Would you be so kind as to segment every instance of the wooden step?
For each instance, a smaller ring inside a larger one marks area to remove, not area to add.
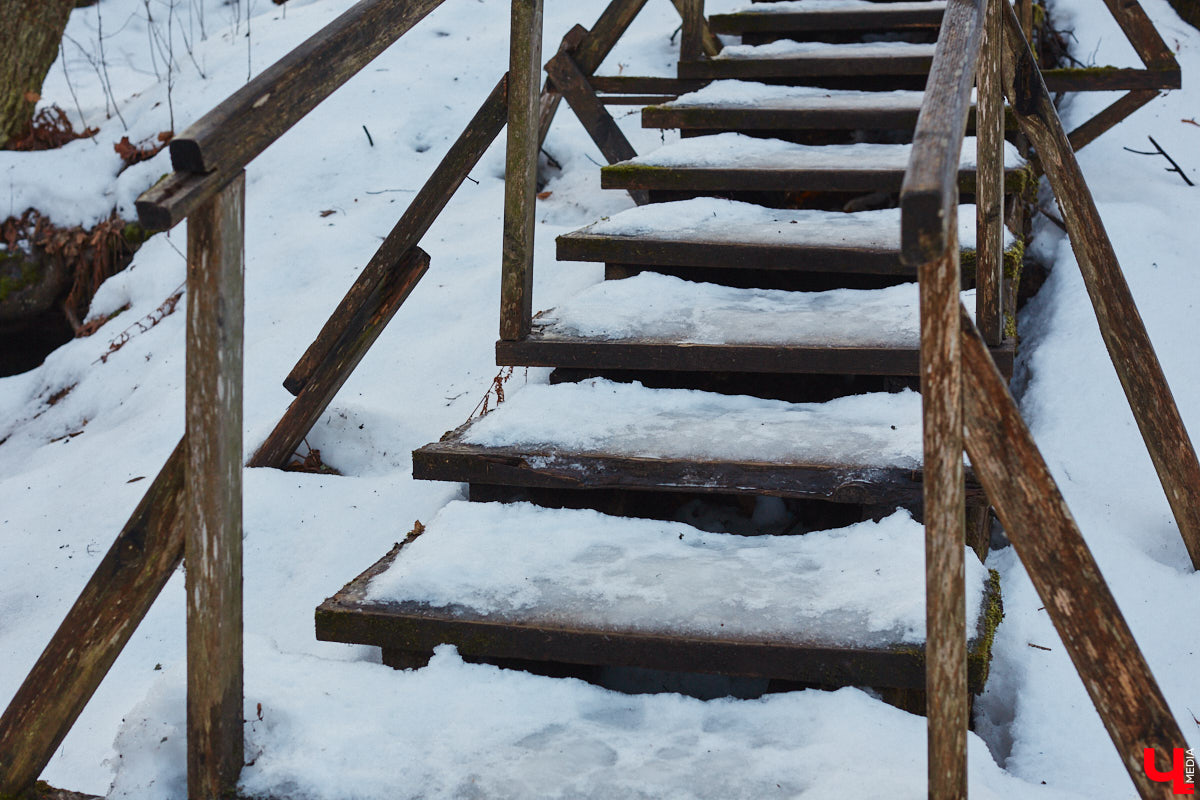
[[[656,389],[592,378],[578,383],[527,386],[512,394],[496,410],[413,452],[414,479],[557,489],[611,489],[728,494],[760,494],[916,509],[922,504],[920,397],[913,391],[848,396],[825,403],[794,403],[681,389]],[[967,503],[977,507],[987,502],[968,469]]]
[[[690,138],[664,146],[649,154],[601,168],[601,188],[713,192],[807,191],[820,192],[899,192],[909,159],[912,145],[898,144],[805,145],[732,133]],[[1012,144],[1005,142],[1005,171],[1006,191],[1017,194],[1031,182],[1031,172]],[[974,189],[976,139],[969,137],[964,140],[959,182],[964,192]]]
[[[743,536],[704,532],[682,523],[610,517],[591,511],[539,508],[532,505],[455,502],[316,610],[316,632],[319,640],[365,644],[427,656],[437,644],[452,643],[465,657],[546,661],[785,679],[832,687],[845,685],[921,689],[924,685],[924,529],[904,512],[844,529],[793,536]],[[1000,616],[999,587],[977,558],[967,556],[969,686],[980,692],[989,666],[991,632]]]
[[[810,32],[938,30],[947,4],[942,0],[922,0],[918,2],[894,2],[883,4],[869,0],[792,0],[754,6],[731,13],[714,14],[709,17],[709,24],[714,33],[732,35],[806,33]]]
[[[902,42],[881,42],[834,44],[818,42],[798,42],[791,40],[781,40],[761,45],[727,45],[716,57],[697,60],[681,60],[678,65],[678,77],[685,79],[707,78],[714,79],[804,79],[834,77],[886,76],[926,76],[932,63],[934,45]]]
[[[735,288],[647,272],[627,279],[597,283],[555,308],[537,315],[532,332],[520,341],[498,341],[496,351],[498,364],[588,370],[604,370],[918,376],[920,338],[917,283],[908,283],[881,289],[808,292]],[[1014,349],[1012,340],[992,352],[1003,374],[1011,374]],[[963,292],[963,301],[969,309],[975,306],[974,291]]]
[[[849,213],[802,209],[774,209],[722,198],[699,197],[688,200],[637,206],[556,239],[558,260],[666,267],[826,272],[915,277],[916,269],[900,262],[900,211],[896,208]],[[975,205],[962,205],[959,209],[959,242],[966,252],[973,251],[975,235]],[[1006,230],[1005,247],[1012,247],[1015,238]]]
[[[773,85],[746,81],[723,80],[714,82],[701,90],[683,95],[670,103],[645,107],[642,112],[643,128],[678,129],[685,132],[841,130],[906,130],[914,128],[924,95],[921,91],[902,90],[873,92]]]

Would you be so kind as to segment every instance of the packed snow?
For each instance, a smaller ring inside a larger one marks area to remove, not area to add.
[[[810,11],[821,12],[860,10],[866,11],[883,9],[890,12],[920,11],[932,8],[946,8],[946,0],[922,0],[918,2],[892,2],[882,5],[874,0],[777,0],[737,8],[733,13],[751,15],[765,15],[806,13]]]
[[[698,90],[684,94],[662,106],[669,108],[715,106],[732,106],[791,110],[815,108],[828,109],[852,109],[867,108],[885,110],[901,109],[919,110],[924,92],[905,90],[875,92],[788,86],[736,80],[721,80],[713,82]],[[876,6],[873,0],[862,0]]]
[[[867,59],[883,59],[899,57],[933,57],[935,45],[906,42],[863,42],[836,44],[821,42],[801,42],[783,39],[760,45],[727,45],[713,60],[784,59],[795,58],[840,60],[848,58]]]
[[[687,281],[671,276],[645,272],[625,280],[606,281],[585,290],[540,316],[543,337],[572,336],[611,340],[644,340],[704,344],[804,345],[809,346],[918,348],[920,341],[918,284],[910,283],[872,290],[839,289],[817,292],[747,289]],[[962,292],[962,298],[968,309],[975,309],[975,291]]]
[[[404,546],[391,567],[371,580],[366,600],[384,603],[416,603],[464,617],[519,620],[521,624],[754,641],[783,641],[807,645],[883,648],[898,644],[923,644],[925,637],[924,584],[924,528],[903,510],[881,520],[797,536],[745,536],[700,531],[684,523],[609,517],[591,510],[544,509],[524,503],[492,504],[458,501],[442,509],[418,538]],[[967,616],[971,628],[979,616],[987,573],[977,558],[966,558]]]
[[[464,663],[447,647],[422,671],[398,672],[379,665],[377,650],[314,641],[312,609],[382,555],[418,518],[428,520],[461,493],[456,486],[412,481],[409,452],[464,421],[492,381],[498,301],[503,160],[501,143],[485,155],[421,245],[434,256],[431,270],[307,439],[342,476],[246,471],[246,793],[309,798],[506,797],[925,797],[925,722],[856,689],[705,702],[676,695],[626,696],[587,685]],[[418,188],[506,68],[509,4],[449,0],[248,166],[246,448],[256,447],[291,400],[279,383]],[[184,283],[185,229],[147,241],[130,269],[108,280],[91,306],[94,319],[130,306],[92,336],[68,342],[36,369],[0,382],[0,703],[11,697],[182,433],[183,305],[156,325],[145,324]],[[1200,587],[1102,345],[1071,249],[1056,228],[1039,218],[1034,253],[1055,268],[1024,316],[1017,391],[1025,416],[1188,741],[1200,746],[1200,655],[1193,641]],[[104,0],[73,12],[63,55],[43,88],[43,98],[100,132],[56,152],[0,154],[10,215],[35,206],[63,225],[90,224],[116,208],[130,219],[129,200],[170,168],[166,154],[121,172],[112,144],[182,129],[351,5],[353,0],[171,4],[176,13],[140,0]],[[1186,88],[1156,99],[1082,151],[1079,157],[1194,441],[1200,437],[1200,375],[1194,351],[1200,293],[1194,270],[1200,197],[1157,157],[1140,155],[1150,134],[1198,181],[1200,36],[1162,0],[1141,3],[1181,62]],[[1134,790],[1014,552],[1002,547],[987,562],[1002,574],[1006,615],[968,745],[972,798],[1127,798]],[[42,776],[55,786],[141,800],[185,798],[184,596],[181,572],[173,577]],[[603,276],[598,264],[553,265],[554,237],[631,207],[625,192],[600,192],[596,149],[564,105],[545,144],[557,163],[537,207],[535,303],[554,307]],[[679,17],[669,3],[649,3],[600,70],[603,74],[674,75]],[[1053,0],[1055,24],[1071,30],[1077,59],[1138,67],[1137,57],[1103,7],[1090,0]],[[547,3],[545,40],[548,52],[574,23],[591,25],[606,2]],[[640,154],[675,136],[641,129],[636,114],[616,120]],[[1070,97],[1064,113],[1070,130],[1119,95]],[[531,370],[528,387],[511,380],[507,404],[544,388],[545,371]],[[731,10],[744,0],[707,0],[710,14]],[[172,36],[171,74],[159,53]]]
[[[911,144],[862,143],[827,145],[805,145],[782,140],[754,137],[739,133],[727,132],[712,135],[688,138],[663,146],[648,154],[624,161],[618,165],[707,169],[744,169],[903,170],[907,167],[912,148]],[[972,170],[975,166],[977,145],[975,137],[964,137],[959,168]],[[1005,142],[1005,164],[1007,168],[1021,167],[1025,162],[1012,144]]]

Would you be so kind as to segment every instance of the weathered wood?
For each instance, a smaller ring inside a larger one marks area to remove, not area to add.
[[[723,131],[865,130],[900,130],[914,127],[919,113],[919,105],[914,103],[910,108],[898,107],[893,102],[875,107],[850,108],[840,104],[823,107],[816,103],[806,108],[758,106],[672,106],[652,105],[642,110],[642,128],[670,128]]]
[[[1049,90],[1054,93],[1090,91],[1127,91],[1147,89],[1162,90],[1182,88],[1181,71],[1177,69],[1152,70],[1110,67],[1081,69],[1069,68],[1044,70],[1042,76]]]
[[[532,300],[535,210],[539,146],[538,138],[543,2],[539,0],[512,0],[511,9],[509,89],[507,132],[505,194],[501,277],[500,337],[507,340],[520,339],[528,333],[532,314]]]
[[[1159,95],[1158,90],[1135,90],[1124,95],[1090,119],[1080,125],[1068,135],[1071,146],[1077,152]]]
[[[539,117],[538,140],[539,150],[544,144],[545,140],[562,99],[562,95],[548,75],[544,80],[539,100]],[[577,47],[588,36],[588,30],[581,25],[576,24],[564,36],[559,45],[558,53],[570,52]]]
[[[845,685],[922,688],[925,656],[920,645],[873,648],[838,647],[804,642],[761,642],[732,637],[674,636],[664,632],[596,628],[566,621],[557,626],[524,622],[516,615],[509,619],[481,615],[460,607],[433,609],[421,603],[381,603],[367,598],[368,582],[404,555],[404,545],[399,545],[316,610],[316,633],[318,640],[376,645],[393,652],[424,653],[443,643],[454,643],[465,657],[511,658],[581,664],[622,666],[786,679],[831,686]],[[987,617],[998,609],[1000,600],[994,586],[989,584],[971,644],[971,687],[979,691],[985,681],[988,656]],[[399,666],[409,667],[411,659],[397,659]]]
[[[829,77],[922,76],[930,71],[932,60],[928,55],[899,53],[886,56],[857,54],[849,52],[837,58],[799,56],[784,58],[732,58],[685,60],[679,61],[678,74],[680,79],[732,79],[753,80],[787,78],[818,78]]]
[[[997,346],[1004,337],[1002,292],[1004,275],[1003,245],[1004,193],[1002,170],[1004,147],[1004,104],[1000,62],[1003,49],[1003,19],[997,6],[998,0],[984,0],[986,6],[979,59],[977,67],[977,109],[976,136],[977,140],[976,243],[976,320],[988,346]]]
[[[208,172],[216,170],[229,174],[242,168],[356,73],[421,20],[444,0],[362,0],[242,87],[171,141],[170,149],[173,168],[178,172]]]
[[[928,783],[930,800],[947,800],[966,797],[966,736],[968,721],[964,565],[965,503],[963,453],[962,373],[959,346],[959,267],[957,243],[957,194],[953,192],[946,213],[951,233],[942,257],[920,265],[920,313],[921,321],[920,372],[922,403],[924,467],[924,520],[926,540],[926,600],[927,660],[926,681],[928,729]]]
[[[184,556],[184,479],[187,445],[182,438],[102,560],[0,718],[0,796],[15,795],[31,787],[44,769],[142,619]]]
[[[496,347],[497,365],[558,367],[571,369],[754,373],[918,376],[919,372],[919,350],[916,346],[874,347],[830,346],[821,343],[785,345],[680,344],[675,342],[554,336],[544,338],[536,320],[529,336],[518,342],[498,341]],[[1001,369],[1011,375],[1015,348],[1010,341],[1007,346],[998,346],[991,351]]]
[[[682,20],[681,43],[681,59],[696,59],[715,56],[721,51],[721,44],[711,30],[704,14],[704,0],[671,0]]]
[[[189,216],[188,233],[185,420],[187,432],[186,501],[185,533],[188,685],[187,704],[188,793],[191,800],[217,800],[234,790],[243,762],[242,689],[242,428],[245,178],[240,172],[229,184]]]
[[[1004,75],[1005,89],[1021,129],[1038,152],[1060,208],[1106,346],[1163,487],[1194,568],[1200,568],[1200,463],[1120,266],[1072,148],[1013,13],[1006,12]]]
[[[639,76],[590,75],[589,81],[598,93],[621,94],[659,94],[676,96],[702,88],[710,82],[706,79],[682,80],[678,78]]]
[[[402,256],[395,265],[384,272],[384,278],[355,309],[342,327],[341,336],[312,369],[304,386],[270,434],[248,462],[251,467],[284,467],[309,431],[414,288],[429,267],[429,256],[418,247],[413,247]]]
[[[917,3],[905,3],[901,6],[881,3],[870,7],[851,7],[832,9],[817,7],[807,10],[795,10],[782,13],[738,12],[711,15],[708,20],[714,33],[736,35],[748,33],[766,33],[786,38],[787,34],[832,31],[890,31],[935,30],[940,27],[945,7],[943,2],[921,2]]]
[[[955,234],[950,209],[956,208],[960,156],[982,34],[983,0],[950,0],[939,35],[922,107],[913,139],[913,147],[901,192],[902,224],[901,240],[902,256],[909,264],[921,264],[942,258]]]
[[[227,184],[234,173],[219,171],[205,174],[175,172],[165,177],[140,195],[135,202],[140,224],[148,231],[169,230],[191,214]]]
[[[1179,69],[1178,62],[1137,0],[1103,0],[1106,6],[1144,64],[1150,69]]]
[[[460,432],[413,451],[414,479],[559,489],[613,489],[736,494],[768,494],[776,496],[821,499],[839,503],[900,505],[917,511],[922,505],[922,470],[864,464],[837,465],[797,463],[700,461],[672,458],[650,458],[604,453],[573,453],[547,447],[487,447],[462,443]],[[982,506],[986,501],[968,470],[967,503]]]
[[[1155,749],[1160,769],[1170,764],[1172,749],[1188,746],[1058,488],[1003,381],[988,358],[984,344],[964,311],[960,317],[964,371],[964,402],[967,450],[972,464],[1051,619],[1141,798],[1170,798],[1170,784],[1151,782],[1142,766],[1143,747]]]
[[[500,80],[409,205],[400,219],[369,261],[312,343],[284,381],[284,387],[295,396],[304,387],[317,367],[326,359],[330,351],[346,334],[348,321],[358,318],[365,304],[392,270],[404,264],[403,257],[417,245],[503,127],[507,118],[507,75]]]
[[[569,53],[558,53],[546,66],[546,70],[595,144],[609,164],[637,157],[637,153],[599,100],[582,72]],[[649,200],[645,192],[635,190],[629,193],[637,205],[645,205]]]

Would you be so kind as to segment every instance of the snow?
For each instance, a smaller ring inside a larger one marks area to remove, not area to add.
[[[405,546],[391,567],[370,581],[366,600],[384,603],[419,603],[460,616],[499,621],[511,619],[530,625],[756,641],[778,641],[817,646],[884,648],[897,644],[923,644],[925,637],[924,586],[924,528],[901,510],[882,520],[796,536],[747,536],[704,532],[683,523],[611,517],[589,510],[543,509],[525,503],[503,504],[458,501],[443,508],[418,538]],[[987,573],[977,558],[967,558],[967,619],[973,623],[979,616]]]
[[[911,390],[850,396],[823,403],[796,403],[691,390],[647,388],[638,383],[624,384],[598,378],[577,383],[529,386],[471,425],[463,435],[463,443],[494,447],[546,448],[552,451],[599,452],[650,458],[684,458],[804,464],[918,467],[921,461],[920,396]]]
[[[739,169],[812,169],[835,170],[854,169],[869,170],[905,170],[912,150],[912,144],[861,143],[828,145],[804,145],[781,140],[753,137],[743,134],[727,132],[718,134],[688,138],[664,146],[646,155],[623,161],[618,165],[678,168]],[[975,137],[964,137],[959,167],[966,169],[974,169],[977,145]],[[1005,165],[1009,168],[1019,167],[1025,162],[1011,143],[1005,141]]]
[[[625,210],[580,229],[579,234],[634,237],[641,236],[674,240],[697,240],[727,242],[750,242],[777,245],[819,244],[836,246],[898,250],[900,241],[900,214],[898,209],[883,209],[849,213],[802,209],[772,209],[745,202],[716,198],[702,197],[685,200],[644,205]],[[962,247],[973,250],[975,243],[975,205],[961,205],[958,212],[959,240]],[[1004,233],[1005,247],[1010,246],[1016,238],[1006,228]]]
[[[415,517],[428,520],[461,492],[457,486],[412,481],[409,452],[464,421],[494,376],[503,161],[500,145],[490,149],[421,245],[433,255],[431,270],[307,439],[342,476],[246,471],[246,756],[243,791],[300,798],[505,797],[924,797],[925,722],[857,689],[704,702],[675,695],[625,696],[587,685],[464,663],[447,647],[422,671],[398,672],[379,665],[377,650],[314,641],[312,609],[401,538]],[[442,6],[248,166],[246,447],[256,447],[291,400],[279,383],[423,181],[506,68],[508,2],[454,0]],[[92,336],[71,341],[30,373],[0,379],[0,704],[10,698],[182,433],[183,315],[178,310],[150,328],[140,325],[184,283],[185,229],[150,239],[128,270],[108,280],[92,305],[93,317],[131,306]],[[1024,315],[1017,392],[1032,430],[1191,747],[1200,745],[1200,655],[1194,643],[1200,588],[1104,350],[1069,246],[1041,219],[1034,253],[1056,266],[1041,294]],[[42,93],[99,134],[49,154],[0,153],[0,211],[37,206],[61,225],[90,224],[170,170],[166,154],[121,173],[111,146],[126,134],[135,142],[195,120],[260,70],[352,5],[352,0],[175,4],[172,92],[153,35],[167,36],[166,9],[136,0],[107,0],[73,12],[64,53]],[[1198,181],[1196,112],[1200,37],[1161,0],[1141,2],[1182,64],[1187,88],[1156,99],[1079,154],[1192,439],[1200,438],[1200,374],[1194,352],[1200,292],[1194,269],[1200,197],[1157,159],[1125,152],[1155,138]],[[969,737],[972,798],[1127,798],[1134,793],[1122,765],[1011,547],[988,559],[1002,575],[1006,617],[997,632],[991,675]],[[184,798],[184,604],[182,575],[176,573],[41,776],[56,786],[141,800]],[[545,145],[560,164],[537,205],[535,302],[554,307],[602,277],[598,264],[553,265],[554,237],[631,206],[624,193],[599,191],[598,151],[564,108]],[[649,3],[601,69],[604,74],[674,75],[678,16],[669,3]],[[1080,60],[1137,67],[1136,57],[1105,10],[1087,0],[1056,0],[1051,13],[1073,31]],[[547,51],[577,21],[590,26],[605,2],[547,3]],[[1068,100],[1066,125],[1070,130],[1119,96],[1101,93]],[[639,153],[650,153],[664,135],[618,114],[618,123]],[[512,380],[505,406],[544,388],[545,372],[531,369],[528,387]],[[906,436],[916,443],[915,395],[891,398],[911,408]],[[127,328],[129,343],[99,361]],[[743,4],[708,0],[712,14]],[[98,64],[101,14],[106,68]]]
[[[875,92],[851,90],[836,90],[813,87],[786,86],[736,80],[720,80],[712,82],[698,90],[684,94],[662,106],[670,108],[708,106],[727,106],[781,109],[853,109],[867,107],[874,109],[919,109],[924,95],[922,91],[898,90]],[[861,0],[872,5],[878,5],[872,0]]]
[[[817,292],[747,289],[687,281],[675,277],[646,272],[624,280],[606,281],[584,290],[540,317],[544,337],[574,336],[611,340],[632,339],[707,344],[809,345],[813,346],[918,348],[920,342],[918,284],[910,283],[874,290],[839,289]],[[962,292],[963,301],[970,310],[975,308],[975,291]]]
[[[923,0],[919,2],[890,2],[883,6],[875,0],[777,0],[773,2],[765,2],[738,8],[733,13],[750,15],[797,14],[795,13],[859,10],[867,11],[884,9],[889,12],[918,11],[934,8],[945,8],[946,4],[945,0]]]
[[[848,58],[868,59],[902,57],[932,57],[936,45],[907,42],[864,42],[837,44],[818,42],[800,42],[783,39],[761,45],[727,45],[713,60],[783,59],[796,58],[838,60]]]

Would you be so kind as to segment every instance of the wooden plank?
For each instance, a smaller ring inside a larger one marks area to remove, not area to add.
[[[637,164],[619,164],[601,168],[601,188],[716,192],[731,191],[816,191],[849,192],[900,191],[905,178],[905,171],[898,168],[872,169],[833,168],[789,169],[655,167]],[[1006,191],[1017,191],[1024,188],[1027,175],[1024,169],[1009,168],[1006,172]],[[965,168],[958,171],[958,183],[964,191],[973,192],[976,170]]]
[[[65,618],[0,717],[0,796],[16,795],[32,787],[162,589],[182,561],[184,549],[184,502],[186,439],[181,439],[88,581]]]
[[[228,174],[241,169],[357,72],[421,20],[444,0],[362,0],[243,86],[170,142],[172,165],[177,172],[210,172],[216,169]]]
[[[767,58],[728,58],[701,60],[681,60],[678,66],[678,74],[680,79],[729,79],[756,80],[776,78],[801,78],[924,75],[930,71],[932,60],[930,56],[920,54],[883,56],[847,53],[838,58],[817,57]],[[961,3],[971,0],[955,0]]]
[[[670,128],[721,131],[765,130],[774,131],[811,130],[900,130],[914,127],[920,108],[880,107],[848,108],[844,106],[795,108],[758,106],[673,106],[653,105],[642,109],[642,128]]]
[[[672,0],[682,20],[681,44],[681,58],[694,59],[716,56],[723,47],[710,28],[704,12],[704,0]]]
[[[936,29],[940,27],[945,7],[943,3],[927,2],[918,7],[891,8],[886,3],[870,7],[848,8],[833,10],[816,7],[807,11],[761,13],[747,12],[710,15],[709,22],[711,29],[718,34],[738,35],[746,33],[767,33],[784,37],[789,33],[831,31],[899,31]]]
[[[979,61],[977,67],[977,111],[976,136],[977,140],[976,243],[976,319],[985,340],[991,346],[997,346],[1004,338],[1002,291],[1004,277],[1003,244],[1004,190],[1001,166],[1003,162],[1005,117],[1002,80],[1000,72],[1003,47],[1003,19],[997,6],[998,0],[985,0],[986,6]]]
[[[243,764],[242,683],[242,439],[245,178],[243,173],[188,217],[186,373],[187,484],[185,530],[188,692],[187,696],[188,794],[194,800],[218,800],[234,790]]]
[[[902,258],[910,264],[923,264],[942,257],[955,233],[948,210],[956,207],[960,156],[981,39],[983,11],[982,0],[950,0],[938,39],[922,108],[913,140],[913,146],[901,193],[902,223],[901,240]]]
[[[585,129],[609,164],[635,158],[637,153],[599,100],[582,72],[569,53],[558,53],[546,66],[547,71]],[[639,206],[648,203],[647,193],[635,191],[630,194]]]
[[[968,721],[964,562],[965,506],[963,451],[962,375],[959,348],[959,266],[957,242],[957,193],[952,191],[947,213],[951,234],[941,258],[920,265],[920,372],[923,422],[926,615],[927,645],[928,788],[930,800],[949,800],[966,797],[966,737]]]
[[[915,347],[874,347],[830,346],[817,343],[805,345],[721,345],[639,340],[613,340],[558,336],[544,337],[536,322],[529,337],[517,342],[497,341],[496,364],[503,366],[538,366],[598,370],[616,370],[801,374],[917,376],[919,372],[919,349]],[[1011,375],[1014,353],[1011,341],[1008,346],[993,348],[993,354],[1001,369]]]
[[[140,224],[148,231],[170,230],[210,199],[228,183],[233,174],[222,171],[205,174],[175,172],[165,177],[140,195],[135,202]]]
[[[284,385],[294,396],[306,385],[315,369],[327,358],[329,353],[345,335],[349,321],[358,318],[364,306],[392,270],[406,263],[403,258],[417,245],[505,124],[507,117],[507,75],[497,84],[406,209],[404,213],[359,275],[312,343],[284,381]]]
[[[1194,568],[1200,568],[1200,468],[1195,451],[1100,216],[1057,113],[1014,16],[1006,12],[1005,89],[1021,129],[1041,157],[1042,164],[1063,213],[1063,218],[1106,346],[1159,477]]]
[[[1077,152],[1159,95],[1158,90],[1135,90],[1124,95],[1100,112],[1069,133],[1068,138],[1073,149]]]
[[[1049,90],[1054,93],[1090,91],[1126,91],[1150,89],[1158,90],[1179,89],[1182,85],[1180,69],[1145,70],[1141,69],[1104,67],[1083,69],[1071,68],[1044,70],[1042,76]]]
[[[532,299],[535,211],[539,145],[538,140],[543,0],[512,0],[511,11],[509,87],[501,281],[500,337],[507,340],[520,339],[528,333],[532,314]]]
[[[1146,67],[1153,70],[1159,69],[1178,70],[1180,65],[1137,0],[1103,0],[1106,6]]]
[[[1170,784],[1151,782],[1142,766],[1143,748],[1154,748],[1160,770],[1170,765],[1172,749],[1188,746],[1055,482],[1004,383],[987,356],[985,345],[964,313],[960,317],[964,368],[966,445],[971,462],[1054,625],[1141,798],[1171,798]]]
[[[543,82],[542,88],[539,100],[539,125],[538,136],[539,150],[544,144],[545,140],[562,99],[561,94],[551,78],[547,76]],[[569,52],[578,46],[588,35],[587,29],[577,24],[570,29],[559,44],[558,53]]]
[[[435,610],[417,603],[379,603],[366,598],[369,580],[387,569],[397,557],[403,557],[403,545],[396,545],[388,554],[316,610],[316,633],[318,640],[365,644],[414,653],[430,651],[440,643],[454,643],[466,657],[513,658],[581,664],[596,664],[785,679],[831,686],[847,685],[916,688],[923,686],[924,654],[920,645],[873,648],[835,647],[817,644],[749,641],[745,639],[670,635],[664,633],[590,628],[565,622],[554,626],[523,623],[518,619],[503,622],[454,607]],[[972,687],[980,690],[986,677],[987,653],[986,618],[998,609],[999,597],[990,585],[972,644]]]
[[[682,80],[678,78],[633,76],[590,75],[589,82],[598,93],[621,94],[659,94],[676,96],[703,88],[711,81],[703,79],[691,80]]]
[[[313,368],[303,388],[272,431],[248,462],[250,467],[282,467],[287,464],[301,442],[415,287],[429,267],[429,255],[417,247],[413,247],[391,268],[386,271],[383,279],[345,322],[342,334],[335,344]]]
[[[455,434],[441,441],[413,451],[414,479],[559,489],[614,489],[731,494],[765,494],[857,504],[885,504],[919,510],[922,502],[922,473],[919,468],[883,467],[866,464],[842,465],[760,462],[729,462],[649,458],[603,453],[572,453],[544,448],[487,447],[463,444]],[[967,501],[973,506],[987,502],[968,472]]]

